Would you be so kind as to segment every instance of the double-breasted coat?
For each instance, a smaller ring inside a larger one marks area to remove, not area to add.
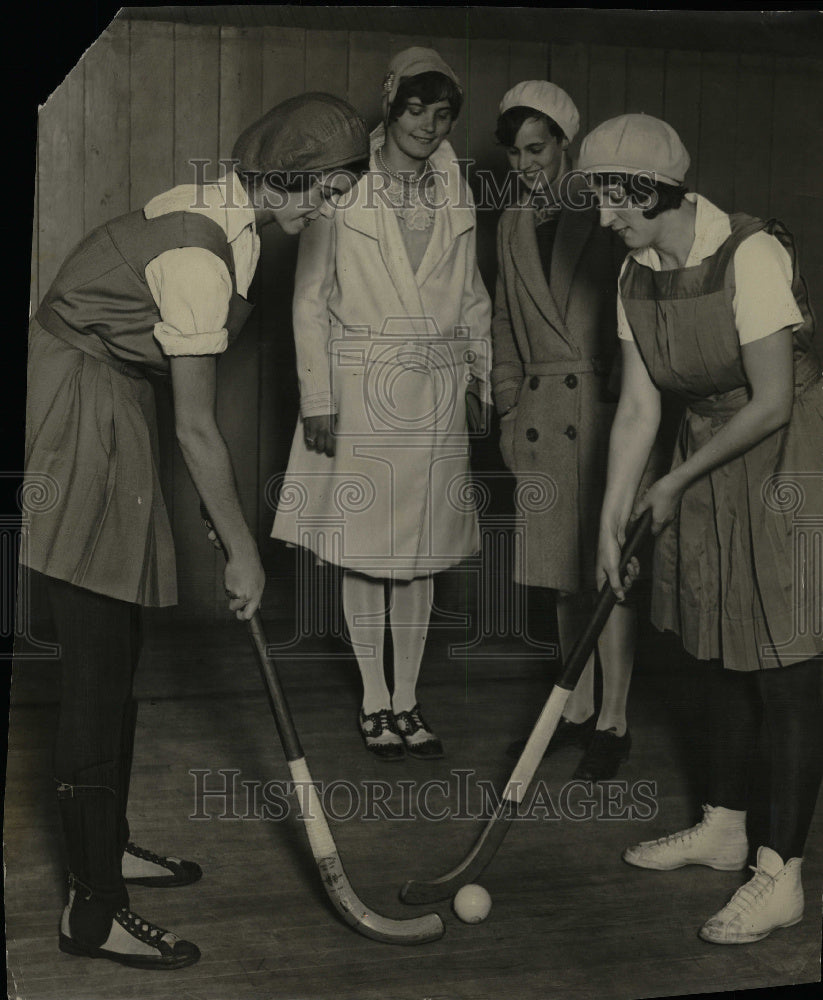
[[[574,210],[573,203],[582,199],[582,184],[568,185],[553,247],[550,280],[546,281],[538,249],[532,208],[513,205],[502,214],[498,227],[498,278],[492,327],[494,364],[491,376],[496,405],[501,415],[500,453],[527,495],[530,481],[540,502],[527,504],[523,512],[525,531],[522,558],[515,566],[516,581],[573,593],[593,586],[599,516],[605,482],[609,435],[619,389],[616,319],[616,282],[625,250],[619,247],[610,232],[601,228],[596,208]]]
[[[455,564],[478,550],[478,525],[471,491],[465,393],[472,381],[488,396],[491,304],[476,264],[475,212],[469,188],[461,176],[450,145],[444,142],[430,160],[436,173],[431,204],[436,206],[431,238],[416,274],[412,269],[395,210],[381,194],[380,176],[373,166],[332,220],[319,219],[300,238],[293,315],[302,410],[281,487],[272,536],[307,548],[324,560],[376,577],[408,579],[433,573]],[[331,458],[306,448],[302,418],[332,412],[337,415],[335,456]]]

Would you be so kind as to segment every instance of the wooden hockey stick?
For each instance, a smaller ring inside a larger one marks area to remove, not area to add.
[[[601,589],[595,610],[572,650],[560,677],[554,686],[515,766],[498,807],[468,854],[454,869],[436,879],[407,881],[401,890],[401,899],[409,904],[426,903],[451,897],[464,885],[472,883],[487,866],[495,855],[517,813],[518,806],[527,793],[537,768],[561,718],[563,709],[580,676],[602,630],[616,602],[616,598],[608,580]],[[651,510],[647,510],[636,522],[622,552],[620,564],[621,581],[629,561],[635,556],[651,525]]]

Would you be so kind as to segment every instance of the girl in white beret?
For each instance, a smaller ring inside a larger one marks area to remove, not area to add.
[[[550,81],[529,79],[508,90],[500,103],[496,137],[506,151],[517,184],[516,197],[499,219],[497,243],[498,273],[492,328],[494,351],[493,390],[501,421],[500,451],[507,465],[524,483],[538,475],[552,478],[553,502],[544,509],[525,512],[524,555],[515,580],[534,588],[556,607],[561,657],[569,654],[590,612],[595,586],[596,537],[591,527],[598,522],[605,482],[607,442],[617,400],[612,374],[617,351],[615,294],[617,276],[625,251],[620,242],[602,228],[584,181],[570,172],[568,147],[579,129],[579,113],[568,94]],[[612,778],[631,750],[626,705],[634,657],[635,608],[616,606],[598,642],[604,689],[599,712],[594,711],[594,653],[570,698],[547,752],[574,744],[585,751],[574,773],[575,778],[598,781]],[[508,749],[511,756],[519,756],[525,741],[519,740]]]
[[[630,514],[652,509],[655,546],[652,618],[657,628],[675,630],[692,657],[709,661],[709,701],[714,738],[703,817],[695,827],[627,849],[624,860],[643,869],[666,870],[697,864],[721,870],[743,870],[749,859],[749,832],[756,834],[753,875],[699,931],[701,939],[718,944],[747,944],[800,921],[805,910],[800,868],[823,769],[823,706],[821,696],[820,590],[801,540],[803,526],[823,516],[820,474],[823,451],[823,378],[813,344],[814,324],[792,237],[781,223],[726,212],[683,187],[690,156],[669,124],[646,115],[625,115],[602,124],[584,139],[579,166],[590,175],[599,200],[602,225],[617,232],[630,251],[620,277],[617,324],[623,352],[623,384],[611,438],[608,481],[601,520],[598,569],[621,597],[626,583],[618,578],[618,554]],[[659,420],[661,389],[678,394],[686,403],[671,469],[634,504],[636,488]],[[755,747],[761,722],[768,732],[767,820],[762,830],[747,829],[756,758]]]
[[[28,514],[27,543],[20,556],[47,596],[61,650],[61,699],[54,754],[54,776],[69,869],[69,896],[60,925],[59,948],[72,955],[107,959],[133,968],[169,970],[191,965],[201,957],[197,947],[131,912],[127,884],[164,888],[189,885],[202,877],[198,864],[149,851],[132,843],[126,815],[137,709],[132,693],[134,673],[140,654],[140,613],[143,606],[162,607],[177,603],[174,543],[159,483],[154,393],[149,374],[170,375],[177,438],[191,476],[227,552],[224,584],[230,610],[248,620],[259,606],[266,579],[256,544],[245,521],[235,487],[231,459],[216,422],[216,361],[239,332],[252,307],[245,298],[259,259],[259,227],[271,222],[292,235],[328,214],[360,174],[367,151],[366,128],[352,107],[332,95],[307,93],[277,106],[243,133],[235,148],[236,171],[214,184],[179,186],[152,199],[144,208],[112,220],[87,235],[68,256],[30,323],[26,440],[26,487],[46,495]]]
[[[371,136],[371,170],[334,218],[311,228],[300,241],[294,305],[294,324],[301,398],[299,419],[273,528],[273,536],[305,547],[316,557],[343,567],[343,610],[364,685],[357,727],[369,751],[384,760],[442,757],[443,745],[423,715],[415,693],[432,606],[433,576],[478,551],[478,522],[471,497],[467,413],[481,418],[488,391],[490,301],[477,268],[474,204],[447,139],[463,101],[456,75],[434,50],[413,46],[393,58],[383,84],[384,121]],[[387,605],[393,648],[393,688],[390,693],[384,670],[383,651]]]

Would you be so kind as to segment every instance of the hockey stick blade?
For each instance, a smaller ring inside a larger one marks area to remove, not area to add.
[[[385,943],[412,945],[438,940],[446,929],[438,913],[428,913],[417,917],[397,919],[382,916],[365,906],[354,891],[345,872],[319,796],[311,776],[274,661],[267,652],[267,643],[259,612],[255,612],[247,625],[273,716],[300,805],[300,814],[322,882],[333,907],[346,923],[363,936]],[[205,508],[201,503],[201,514],[208,525],[214,530]]]
[[[451,897],[463,886],[474,881],[492,860],[504,838],[530,785],[537,768],[561,718],[563,709],[616,602],[615,596],[607,581],[601,589],[595,609],[570,654],[560,677],[553,687],[507,784],[500,804],[468,854],[459,865],[447,873],[433,880],[408,880],[401,889],[400,898],[408,904],[429,903]],[[621,555],[620,568],[621,579],[628,563],[637,552],[651,525],[651,511],[647,510],[637,521]]]

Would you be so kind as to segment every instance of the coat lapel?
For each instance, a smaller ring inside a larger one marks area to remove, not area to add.
[[[547,284],[540,260],[532,212],[526,208],[517,212],[512,231],[510,247],[512,259],[528,292],[545,319],[559,334],[566,342],[570,341],[564,322],[556,301]]]
[[[466,203],[461,204],[459,190],[453,190],[454,186],[461,183],[456,170],[449,172],[446,185],[440,177],[435,180],[435,204],[448,203],[448,209],[439,209],[435,211],[435,221],[432,236],[416,274],[416,284],[421,287],[450,249],[459,236],[473,228],[475,224],[474,210]]]
[[[412,317],[422,317],[424,312],[417,281],[411,267],[399,229],[399,224],[393,211],[385,207],[380,194],[373,191],[371,175],[367,174],[358,184],[358,198],[342,212],[345,226],[375,240],[387,272],[407,314]]]

